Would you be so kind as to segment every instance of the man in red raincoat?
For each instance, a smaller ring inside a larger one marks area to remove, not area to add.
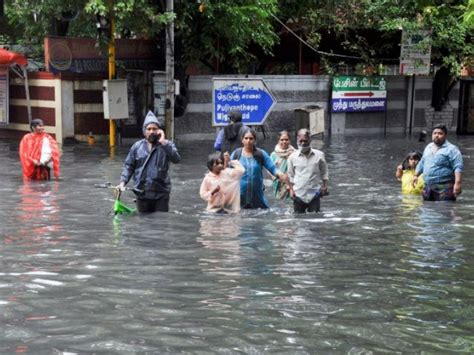
[[[20,143],[19,153],[22,167],[24,180],[49,180],[51,176],[51,168],[53,171],[55,179],[59,177],[59,151],[57,143],[53,137],[44,132],[44,125],[42,120],[38,118],[31,120],[30,126],[32,133],[25,134]]]

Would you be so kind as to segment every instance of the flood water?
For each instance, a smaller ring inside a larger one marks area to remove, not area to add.
[[[330,176],[330,195],[323,199],[321,213],[294,217],[289,206],[269,198],[272,208],[267,211],[245,211],[237,216],[215,216],[204,213],[205,204],[198,194],[212,142],[178,144],[183,160],[172,168],[173,188],[169,213],[112,217],[113,195],[111,189],[98,189],[93,186],[108,181],[116,185],[128,147],[119,148],[112,156],[106,146],[73,145],[63,147],[61,180],[26,184],[22,182],[16,141],[0,142],[1,177],[0,182],[0,315],[0,353],[43,353],[66,354],[103,353],[252,353],[310,354],[317,353],[474,353],[474,191],[474,137],[455,137],[453,133],[448,139],[461,147],[465,163],[464,192],[456,203],[430,203],[400,196],[400,184],[394,176],[396,166],[410,149],[422,150],[424,144],[403,136],[380,136],[335,138],[313,142],[326,153]],[[132,205],[133,194],[124,192],[122,202]],[[265,146],[273,149],[273,142],[266,141]]]

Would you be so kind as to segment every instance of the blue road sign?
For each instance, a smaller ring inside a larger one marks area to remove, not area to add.
[[[213,126],[223,126],[228,124],[228,119],[227,114],[233,110],[240,110],[242,113],[242,122],[247,125],[262,125],[270,112],[276,101],[266,86],[262,79],[255,79],[247,78],[243,79],[223,78],[215,78],[213,81]]]

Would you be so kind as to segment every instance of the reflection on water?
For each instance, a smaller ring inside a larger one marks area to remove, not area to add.
[[[94,189],[94,184],[117,181],[127,149],[119,148],[112,157],[104,146],[76,146],[64,148],[62,180],[24,184],[19,173],[17,144],[0,143],[0,160],[6,174],[0,179],[1,233],[0,308],[2,312],[0,353],[234,353],[362,353],[425,352],[430,353],[473,352],[473,258],[472,223],[474,170],[469,154],[465,156],[466,169],[463,194],[457,203],[425,203],[418,197],[401,196],[399,183],[394,177],[395,167],[408,150],[421,149],[418,143],[402,137],[353,137],[318,142],[326,154],[330,171],[331,195],[322,199],[322,213],[293,217],[290,204],[270,199],[273,208],[265,211],[245,211],[237,216],[209,215],[198,193],[211,143],[180,146],[183,162],[172,167],[171,213],[112,217],[113,194],[107,189]],[[456,142],[469,153],[472,137]],[[132,204],[133,194],[126,192],[122,197],[126,204]]]
[[[50,183],[25,182],[19,189],[19,193],[21,200],[18,206],[17,225],[19,229],[18,236],[25,238],[47,238],[58,235],[62,229],[60,222],[60,212],[58,202],[58,183],[55,181]]]
[[[200,225],[200,229],[199,231],[202,238],[198,238],[198,242],[202,240],[203,245],[211,249],[226,249],[226,246],[221,246],[220,242],[226,243],[228,241],[233,242],[240,235],[241,229],[241,220],[240,216],[222,215],[209,215],[199,220]],[[221,240],[214,243],[214,238],[218,238]]]

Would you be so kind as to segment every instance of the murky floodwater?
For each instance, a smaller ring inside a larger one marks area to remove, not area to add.
[[[212,142],[179,146],[184,161],[173,167],[173,188],[170,213],[113,217],[110,213],[113,202],[112,190],[93,188],[96,183],[117,182],[127,148],[119,149],[112,158],[106,147],[81,145],[64,147],[62,177],[58,182],[22,184],[16,142],[0,142],[1,177],[0,182],[0,262],[0,353],[26,352],[33,353],[277,353],[307,354],[312,353],[453,352],[474,352],[474,222],[472,217],[474,209],[474,137],[449,139],[461,146],[465,161],[464,192],[458,203],[428,203],[400,197],[399,184],[394,177],[395,167],[409,149],[422,149],[422,144],[404,137],[390,137],[353,137],[327,140],[319,144],[326,153],[330,171],[330,195],[322,200],[322,213],[294,218],[289,207],[270,199],[273,208],[268,211],[246,211],[238,216],[212,216],[203,212],[205,205],[198,197],[199,185],[206,171],[205,164]],[[124,192],[123,202],[131,202],[132,195]]]

